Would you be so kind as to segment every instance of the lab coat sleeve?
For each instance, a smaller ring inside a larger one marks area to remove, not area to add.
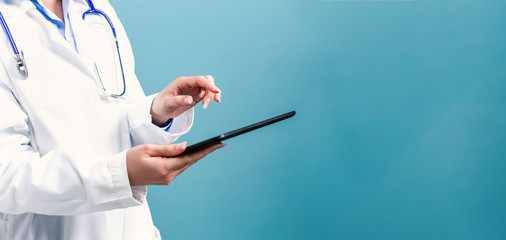
[[[109,14],[116,27],[126,76],[128,80],[127,87],[127,98],[134,99],[134,103],[130,105],[127,111],[131,138],[133,146],[144,144],[169,144],[177,140],[177,138],[189,131],[193,123],[194,113],[193,107],[174,119],[171,127],[168,132],[161,128],[153,124],[150,112],[152,103],[156,95],[154,94],[146,97],[140,85],[135,72],[135,62],[131,45],[123,26],[117,17],[116,13],[108,1],[96,1],[96,5],[100,4],[103,9]]]
[[[49,215],[75,215],[141,205],[144,200],[145,194],[142,189],[134,189],[130,187],[126,166],[126,153],[122,152],[102,159],[86,159],[58,150],[51,151],[43,155],[33,149],[30,135],[28,118],[17,101],[10,89],[4,82],[0,81],[0,111],[3,117],[0,118],[0,212],[10,214],[35,213]]]
[[[128,118],[132,143],[134,146],[147,143],[156,144],[168,144],[176,141],[178,137],[188,132],[192,125],[194,112],[193,107],[174,119],[169,131],[165,131],[164,129],[157,126],[152,123],[152,118],[150,112],[152,101],[156,95],[150,95],[133,106],[128,113]]]

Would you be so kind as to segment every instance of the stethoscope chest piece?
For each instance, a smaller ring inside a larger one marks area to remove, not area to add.
[[[21,73],[27,77],[28,77],[28,72],[25,59],[23,52],[24,51],[19,51],[11,33],[3,16],[1,12],[0,13],[0,23],[8,39],[12,49],[14,56],[16,60],[16,64]]]

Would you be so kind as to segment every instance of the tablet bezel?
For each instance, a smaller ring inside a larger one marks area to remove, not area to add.
[[[283,120],[293,117],[296,113],[296,111],[292,111],[287,113],[276,116],[263,121],[258,122],[232,131],[219,135],[197,143],[189,146],[186,149],[182,154],[186,154],[194,152],[219,143],[222,141],[235,137],[254,130],[264,127]]]

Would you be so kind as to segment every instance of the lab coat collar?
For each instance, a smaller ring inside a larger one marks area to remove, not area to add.
[[[0,4],[4,7],[0,10],[8,16],[12,18],[14,17],[18,17],[23,15],[27,12],[32,9],[35,9],[35,5],[29,0],[4,0],[4,4]]]
[[[18,17],[27,13],[29,10],[36,9],[35,5],[29,0],[4,0],[4,4],[0,4],[0,5],[4,5],[3,6],[0,10],[3,14],[5,12],[6,15],[10,17]],[[68,0],[70,1],[79,2],[80,5],[83,5],[89,7],[87,1],[85,0]],[[83,12],[87,10],[86,8]]]

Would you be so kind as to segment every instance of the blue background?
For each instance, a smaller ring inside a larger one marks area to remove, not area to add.
[[[211,105],[205,112],[198,106],[193,130],[181,139],[192,143],[253,122],[295,109],[298,113],[293,119],[229,141],[229,145],[188,170],[167,187],[150,187],[149,199],[155,223],[165,239],[506,239],[506,2],[501,0],[355,1],[277,0],[235,1],[230,0],[112,1],[129,34],[136,57],[138,76],[147,94],[156,93],[178,76],[212,74],[223,91],[223,103]]]

